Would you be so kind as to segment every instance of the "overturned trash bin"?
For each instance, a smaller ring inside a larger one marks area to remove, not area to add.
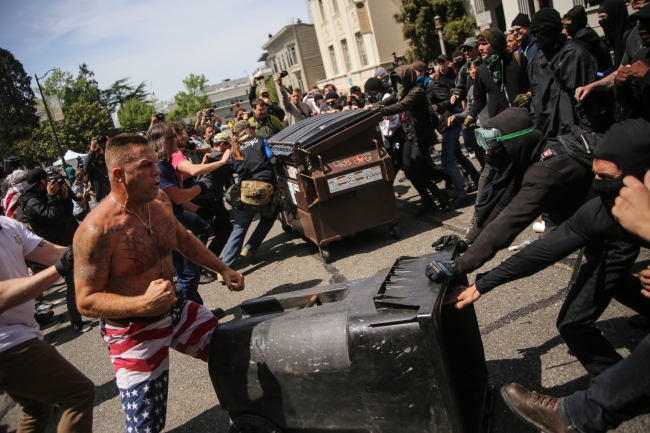
[[[425,264],[434,259],[447,260],[453,255],[450,249],[419,257],[400,257],[391,268],[365,279],[249,300],[240,305],[243,318],[220,324],[212,338],[209,361],[210,376],[220,403],[233,420],[232,432],[434,432],[482,433],[491,431],[493,394],[489,384],[481,337],[472,305],[460,310],[442,304],[445,288],[468,282],[464,276],[448,284],[432,284],[424,274]]]
[[[330,263],[328,244],[332,242],[370,228],[386,225],[394,239],[399,237],[397,205],[392,185],[395,174],[392,159],[384,147],[379,124],[383,119],[379,111],[375,109],[328,113],[303,120],[285,129],[268,139],[271,149],[281,163],[275,166],[280,191],[288,204],[282,212],[283,228],[287,232],[294,229],[317,245],[325,262]]]

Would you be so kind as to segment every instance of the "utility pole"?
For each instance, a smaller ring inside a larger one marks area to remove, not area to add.
[[[42,99],[44,108],[46,112],[48,118],[54,135],[56,145],[60,154],[63,168],[67,168],[67,164],[65,160],[64,153],[60,144],[58,137],[56,133],[55,125],[48,107],[47,101],[45,100],[42,88],[39,81],[39,77],[35,74],[34,76],[36,80]],[[46,78],[47,74],[57,68],[52,68],[45,73],[40,79]]]

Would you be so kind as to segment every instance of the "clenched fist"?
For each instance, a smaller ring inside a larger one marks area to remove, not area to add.
[[[173,304],[177,301],[175,288],[170,280],[157,279],[157,280],[152,281],[143,296],[144,298],[147,310],[143,316],[154,316],[163,314],[169,310]]]

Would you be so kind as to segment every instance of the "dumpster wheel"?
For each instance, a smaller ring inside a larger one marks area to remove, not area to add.
[[[331,261],[330,252],[329,254],[329,249],[325,247],[319,247],[320,253],[321,256],[326,264],[329,264]]]
[[[234,420],[230,428],[229,433],[282,433],[281,430],[269,421],[261,417],[253,415],[241,415]]]
[[[389,230],[390,234],[393,239],[399,239],[400,237],[400,232],[399,227],[397,222],[393,223],[389,223]]]

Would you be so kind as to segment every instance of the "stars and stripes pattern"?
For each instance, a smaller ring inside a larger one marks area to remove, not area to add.
[[[113,327],[101,321],[101,331],[102,337],[108,346],[124,411],[126,415],[126,433],[148,433],[159,432],[165,425],[168,386],[169,352],[170,347],[180,352],[205,361],[208,359],[211,334],[219,323],[210,310],[192,301],[180,300],[175,305],[170,316],[156,322],[134,322],[126,327]]]

